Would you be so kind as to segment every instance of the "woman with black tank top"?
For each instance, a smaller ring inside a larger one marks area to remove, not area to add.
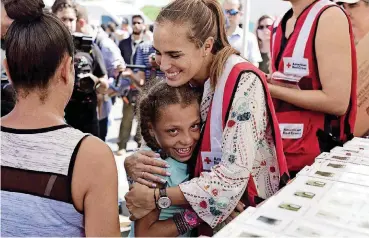
[[[1,236],[97,236],[120,236],[117,203],[117,171],[113,155],[108,146],[95,137],[87,135],[65,124],[64,118],[64,109],[72,94],[74,83],[73,55],[74,51],[73,40],[68,30],[60,20],[50,14],[43,11],[44,5],[43,0],[5,0],[2,4],[9,16],[14,20],[6,35],[6,56],[4,66],[16,93],[16,106],[7,116],[1,118],[1,213]]]

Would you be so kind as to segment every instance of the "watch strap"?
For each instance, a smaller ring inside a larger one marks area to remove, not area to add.
[[[160,197],[167,197],[167,195],[166,188],[161,188],[160,190],[159,188],[159,193]]]

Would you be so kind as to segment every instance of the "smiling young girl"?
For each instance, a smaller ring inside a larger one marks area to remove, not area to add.
[[[166,187],[176,186],[188,180],[189,176],[188,170],[186,162],[190,159],[200,135],[200,94],[193,90],[190,86],[186,85],[176,88],[168,86],[163,80],[155,80],[141,93],[138,108],[139,121],[143,138],[145,140],[147,149],[159,153],[169,166],[167,172],[171,174],[166,179]],[[171,206],[160,211],[156,209],[146,216],[133,224],[131,230],[130,237],[155,236],[172,236],[176,229],[172,220],[166,220],[172,217],[177,213],[184,212],[183,208],[176,206]]]

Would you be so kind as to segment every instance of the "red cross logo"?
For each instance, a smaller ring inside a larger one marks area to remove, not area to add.
[[[207,158],[204,160],[207,164],[210,164],[211,160],[210,161],[209,157],[205,157]]]
[[[290,62],[289,64],[288,62],[287,67],[290,68],[291,66]]]

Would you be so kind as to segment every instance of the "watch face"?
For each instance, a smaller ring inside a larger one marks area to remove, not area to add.
[[[170,207],[171,203],[171,200],[167,197],[160,197],[158,201],[158,206],[162,209],[164,209]]]

